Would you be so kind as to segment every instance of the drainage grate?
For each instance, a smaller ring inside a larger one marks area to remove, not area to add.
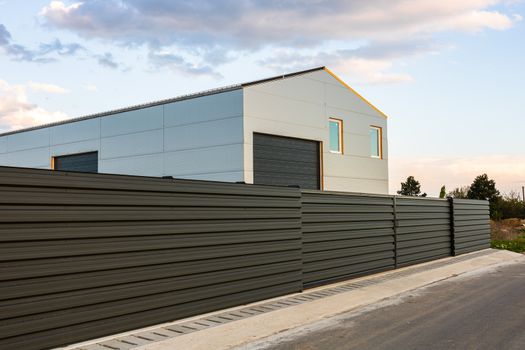
[[[395,271],[382,276],[372,277],[362,281],[351,282],[331,288],[324,289],[319,291],[305,292],[301,294],[282,299],[240,309],[233,311],[220,313],[190,321],[161,327],[147,331],[141,331],[133,334],[73,349],[75,350],[125,350],[174,337],[221,325],[238,320],[308,302],[366,287],[379,284],[379,283],[438,268],[477,257],[491,254],[494,251],[488,250],[484,250],[478,252],[472,253],[444,261],[439,261],[427,264],[423,266],[415,266],[402,271]]]

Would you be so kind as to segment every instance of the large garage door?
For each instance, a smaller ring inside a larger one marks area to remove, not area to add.
[[[254,184],[281,185],[297,185],[302,188],[311,189],[320,189],[320,149],[319,142],[315,141],[286,137],[264,134],[254,133],[253,143],[254,145],[253,157],[254,167]]]

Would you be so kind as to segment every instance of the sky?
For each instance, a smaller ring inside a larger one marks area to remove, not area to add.
[[[409,174],[421,182],[423,191],[435,197],[443,184],[449,189],[470,184],[476,175],[486,173],[495,180],[500,192],[519,191],[525,181],[525,0],[355,0],[196,0],[188,1],[156,0],[28,1],[0,0],[0,132],[60,120],[323,65],[329,68],[388,115],[388,136],[390,192],[394,193]]]

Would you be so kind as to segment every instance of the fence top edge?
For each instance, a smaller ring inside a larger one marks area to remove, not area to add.
[[[42,185],[37,187],[71,187],[66,184],[59,184],[55,183],[45,184],[46,179],[61,180],[86,180],[86,185],[73,186],[80,188],[93,188],[87,183],[95,181],[100,184],[100,188],[109,186],[113,183],[121,182],[124,187],[128,187],[132,190],[134,185],[158,185],[167,189],[174,185],[192,186],[204,188],[212,186],[223,189],[232,189],[250,191],[261,191],[260,195],[264,195],[265,190],[269,192],[265,195],[284,195],[288,197],[300,197],[300,191],[298,187],[284,186],[276,186],[219,181],[157,177],[119,174],[95,173],[72,172],[43,169],[0,166],[0,185],[8,185],[8,181],[2,181],[2,178],[6,179],[10,177],[16,178],[17,175],[31,176],[35,180],[42,180]],[[121,187],[114,189],[124,189]]]

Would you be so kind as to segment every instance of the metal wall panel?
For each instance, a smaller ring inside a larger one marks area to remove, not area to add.
[[[210,182],[95,174],[72,173],[0,167],[0,334],[0,349],[37,349],[48,348],[155,324],[302,290],[301,273],[301,212],[300,191],[296,189]]]
[[[280,79],[248,86],[243,88],[244,100],[244,164],[245,173],[244,182],[253,183],[255,174],[253,170],[254,158],[253,145],[254,147],[253,133],[260,133],[320,141],[322,145],[323,173],[323,190],[357,192],[388,194],[388,173],[387,120],[358,96],[325,70],[319,70],[295,76],[289,79]],[[341,119],[343,123],[343,136],[344,150],[343,154],[329,152],[329,142],[328,121],[329,117]],[[383,128],[383,159],[370,158],[369,125],[379,126]]]
[[[452,244],[450,212],[450,203],[444,199],[439,199],[415,197],[396,197],[396,211],[397,223],[396,227],[397,239],[397,260],[398,266],[403,266],[436,259],[452,255]]]
[[[303,280],[306,286],[311,286],[356,276],[394,268],[395,264],[394,243],[394,221],[393,198],[389,196],[372,196],[332,192],[310,191],[302,191],[303,253]]]
[[[453,209],[454,235],[454,241],[455,255],[461,254],[487,248],[490,248],[490,220],[489,201],[479,200],[453,199],[452,205]]]

